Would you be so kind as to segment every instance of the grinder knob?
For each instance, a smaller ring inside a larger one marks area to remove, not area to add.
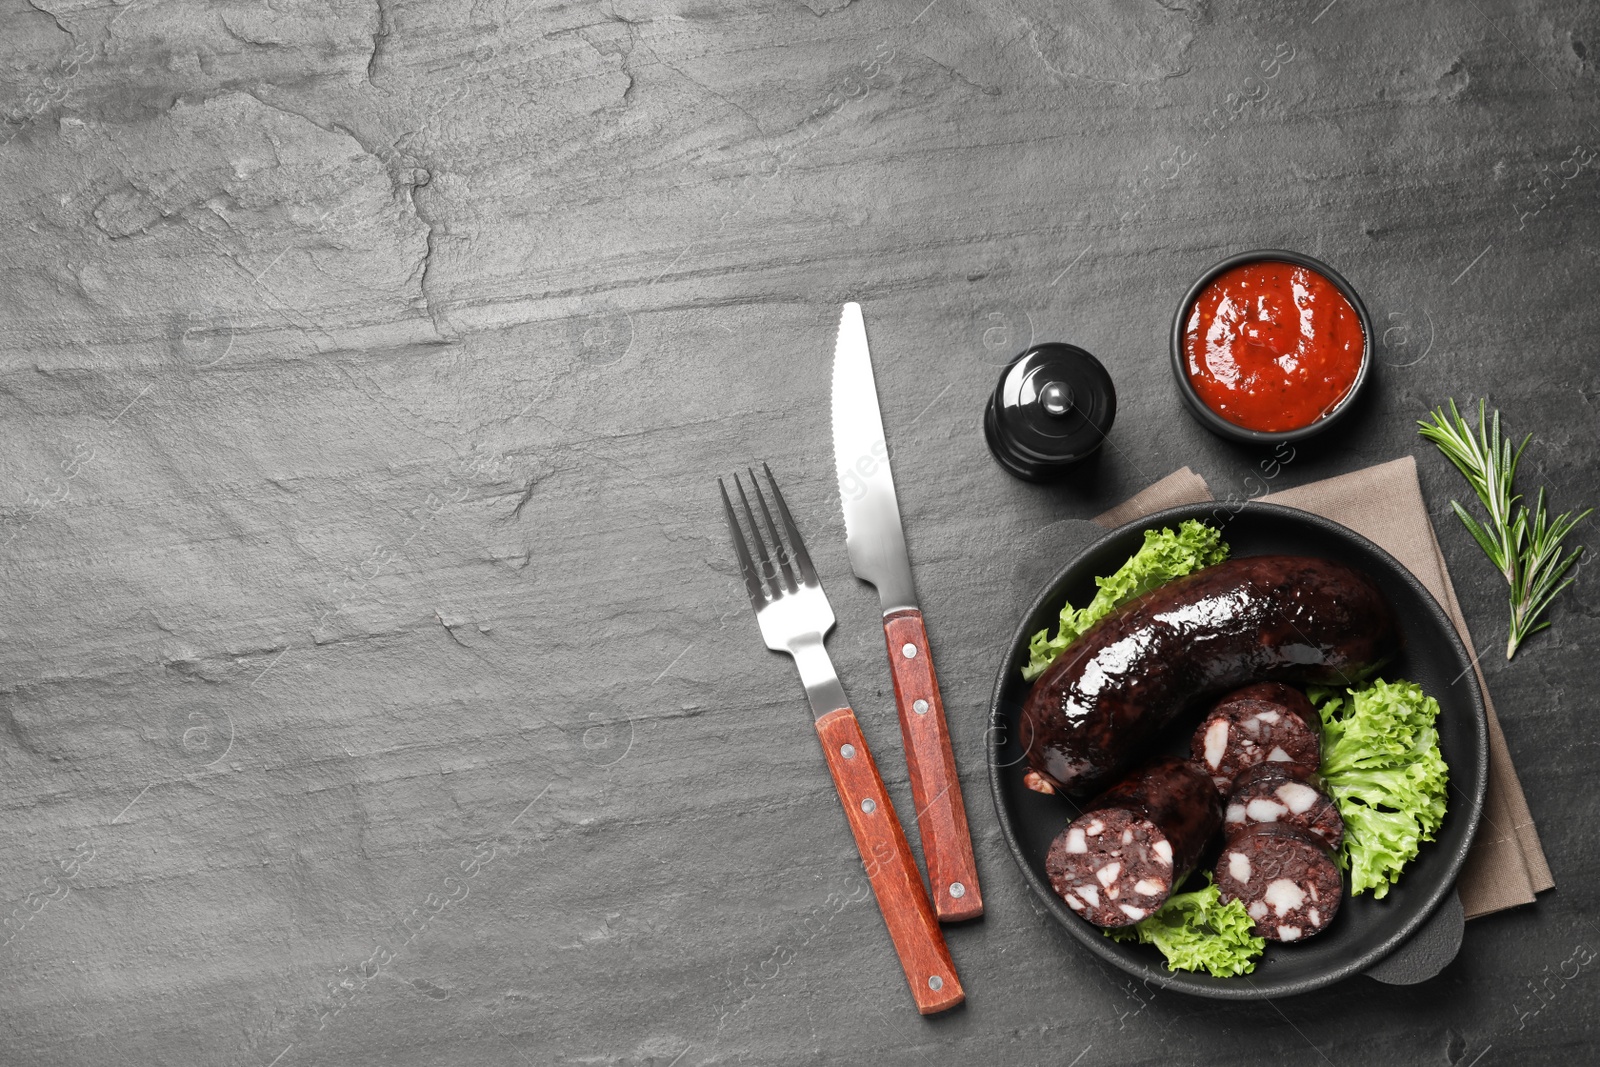
[[[984,420],[985,435],[996,460],[1013,475],[1031,481],[1049,481],[1096,451],[1108,436],[1116,414],[1115,386],[1102,364],[1085,349],[1062,343],[1044,343],[1028,349],[1008,364],[987,404]]]

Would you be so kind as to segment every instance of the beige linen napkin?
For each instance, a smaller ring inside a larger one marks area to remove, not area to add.
[[[1409,457],[1261,497],[1265,501],[1299,508],[1337,521],[1378,544],[1405,565],[1437,599],[1450,616],[1473,662],[1488,713],[1489,781],[1482,822],[1457,885],[1467,919],[1534,901],[1536,893],[1555,886],[1504,738],[1421,493],[1413,457]],[[1185,466],[1094,520],[1110,528],[1168,507],[1214,499],[1205,481]]]

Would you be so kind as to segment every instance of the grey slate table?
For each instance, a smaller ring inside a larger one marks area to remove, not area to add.
[[[1447,397],[1491,396],[1515,432],[1536,431],[1524,471],[1565,509],[1597,501],[1598,8],[1576,2],[1045,3],[1040,0],[758,3],[199,3],[7,0],[0,9],[4,284],[0,286],[0,896],[10,917],[0,958],[0,1065],[604,1064],[1464,1064],[1585,1061],[1600,1008],[1593,573],[1555,609],[1555,627],[1503,662],[1504,590],[1446,507],[1460,480],[1413,435],[1413,420]],[[1212,438],[1180,409],[1164,360],[1174,301],[1207,264],[1248,247],[1298,248],[1329,260],[1362,290],[1382,331],[1378,379],[1353,422],[1284,469],[1276,489],[1413,452],[1560,887],[1533,906],[1470,923],[1461,957],[1430,984],[1392,989],[1363,978],[1306,998],[1245,1007],[1153,994],[1100,967],[1035,908],[1000,840],[982,763],[983,707],[1023,597],[1029,539],[1049,523],[1092,515],[1185,463],[1227,496],[1262,457]],[[830,645],[903,812],[910,801],[872,593],[849,575],[834,487],[826,405],[833,324],[848,298],[865,304],[914,562],[938,656],[983,874],[988,917],[948,934],[970,1001],[943,1019],[915,1017],[849,839],[791,665],[762,649],[725,542],[713,477],[768,459],[801,517],[841,624]],[[999,366],[1032,338],[1072,340],[1103,358],[1121,390],[1114,445],[1075,482],[1047,490],[1004,477],[984,450],[978,415]]]

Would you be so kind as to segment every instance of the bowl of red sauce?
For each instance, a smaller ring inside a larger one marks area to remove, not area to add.
[[[1333,425],[1351,408],[1368,377],[1372,360],[1372,329],[1369,315],[1358,294],[1338,272],[1311,256],[1283,250],[1260,250],[1233,256],[1208,269],[1185,294],[1174,320],[1171,339],[1173,369],[1181,394],[1194,417],[1218,435],[1244,443],[1269,444],[1302,440]]]

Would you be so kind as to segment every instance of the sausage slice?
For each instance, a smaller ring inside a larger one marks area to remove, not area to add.
[[[1236,778],[1246,769],[1267,762],[1285,763],[1304,774],[1314,774],[1320,766],[1320,717],[1302,692],[1279,682],[1256,683],[1228,694],[1214,705],[1192,737],[1190,754],[1205,765],[1224,796],[1232,790]]]
[[[1315,840],[1280,823],[1265,823],[1248,828],[1231,839],[1222,851],[1214,874],[1223,902],[1240,899],[1254,922],[1254,933],[1271,941],[1286,942],[1299,941],[1321,932],[1331,923],[1343,899],[1340,873],[1330,854]]]
[[[1222,822],[1222,802],[1207,774],[1190,761],[1167,757],[1142,766],[1095,800],[1055,838],[1046,857],[1046,869],[1053,888],[1074,911],[1102,927],[1127,926],[1142,920],[1158,908],[1195,865]]]
[[[1264,824],[1282,824],[1297,830],[1316,840],[1329,850],[1336,850],[1343,841],[1344,825],[1336,804],[1320,787],[1317,777],[1305,775],[1289,764],[1268,762],[1256,765],[1243,773],[1236,780],[1225,810],[1224,833],[1229,838],[1252,826]]]
[[[1172,842],[1156,824],[1127,810],[1112,810],[1085,815],[1072,822],[1053,842],[1045,863],[1052,887],[1074,911],[1101,927],[1125,927],[1148,917],[1167,899],[1176,881]]]

